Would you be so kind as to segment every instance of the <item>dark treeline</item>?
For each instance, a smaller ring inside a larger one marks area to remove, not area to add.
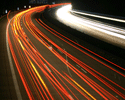
[[[59,3],[64,3],[71,2],[71,0],[48,0],[48,3],[51,4],[52,2]]]
[[[125,3],[124,3],[125,1],[123,0],[71,0],[73,8],[74,9],[82,10],[87,11],[106,14],[112,15],[125,17]]]
[[[55,3],[70,2],[72,3],[73,9],[76,9],[86,11],[101,13],[106,14],[112,15],[125,17],[125,5],[124,0],[48,0],[49,5],[50,4],[55,1]],[[24,7],[22,6],[27,5],[29,4],[29,0],[3,0],[2,2],[1,0],[0,7],[0,13],[3,13],[5,10],[6,9],[12,10],[17,8],[18,6],[20,7]]]
[[[3,15],[4,14],[6,9],[9,11],[10,10],[16,10],[18,6],[20,9],[24,7],[24,5],[30,5],[35,6],[40,4],[36,3],[33,3],[33,4],[29,2],[33,0],[3,0],[2,2],[1,0],[0,7],[0,15]],[[47,0],[48,2],[46,3],[51,4],[53,3],[51,2],[59,3],[63,3],[72,1],[70,0]],[[35,2],[39,1],[37,0],[33,1]]]
[[[18,8],[16,7],[20,7],[21,8],[22,6],[22,9],[24,5],[28,5],[29,1],[30,0],[3,0],[2,2],[1,0],[0,7],[0,14],[4,14],[4,13],[7,8],[8,12],[10,10],[14,10]]]

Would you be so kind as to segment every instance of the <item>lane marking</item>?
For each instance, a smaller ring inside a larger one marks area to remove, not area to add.
[[[78,65],[76,65],[77,67],[81,69],[84,73],[87,73],[87,71],[82,68]]]
[[[52,46],[53,45],[49,46],[49,49],[52,50]]]
[[[70,74],[70,70],[68,66],[68,60],[67,55],[67,51],[64,49],[66,57],[66,64],[69,75],[72,77],[71,72]]]
[[[58,51],[62,54],[64,53],[62,52],[61,52],[58,48],[57,51]]]
[[[49,71],[51,72],[51,71],[47,65],[45,64],[44,64]]]
[[[83,69],[81,68],[82,71],[84,71],[84,73],[88,73]]]
[[[11,71],[12,77],[14,84],[14,85],[16,92],[17,98],[18,100],[22,100],[22,98],[19,87],[16,76],[14,68],[12,61],[12,59],[10,51],[8,41],[8,37],[7,39],[8,35],[9,34],[7,34],[10,23],[10,22],[13,18],[8,22],[6,29],[6,44],[8,57]]]

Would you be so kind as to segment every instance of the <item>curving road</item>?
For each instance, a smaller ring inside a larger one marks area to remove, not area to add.
[[[87,48],[81,45],[62,34],[61,35],[62,30],[59,27],[57,30],[53,29],[53,25],[51,24],[48,26],[46,18],[40,16],[46,8],[50,10],[54,7],[64,5],[64,3],[62,4],[48,5],[32,8],[21,12],[17,14],[11,19],[9,12],[7,16],[8,22],[6,29],[6,43],[8,58],[9,58],[8,65],[10,65],[10,69],[12,74],[13,86],[13,90],[15,95],[17,99],[24,100],[30,99],[30,100],[34,99],[35,100],[39,99],[43,100],[54,99],[58,100],[63,99],[72,99],[70,100],[78,99],[82,100],[86,99],[113,100],[125,100],[125,75],[124,73],[125,69],[119,65],[114,62],[110,61],[107,59]],[[64,31],[63,31],[66,35],[68,33]],[[10,98],[13,99],[14,97]]]

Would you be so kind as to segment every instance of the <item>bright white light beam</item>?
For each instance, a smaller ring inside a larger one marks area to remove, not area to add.
[[[56,14],[58,18],[58,20],[67,25],[80,31],[83,32],[87,29],[87,31],[89,27],[91,31],[91,29],[93,29],[107,34],[110,35],[124,39],[125,39],[125,29],[120,28],[112,26],[109,25],[92,19],[91,20],[85,17],[81,18],[73,15],[70,13],[72,5],[71,7],[71,5],[67,5],[65,6],[64,6],[58,9],[56,13]],[[99,36],[101,34],[100,32]]]
[[[114,21],[121,22],[125,23],[125,20],[116,18],[109,17],[97,15],[87,13],[83,12],[73,11],[75,10],[69,10],[72,12],[79,14],[90,16],[100,18],[110,20]]]

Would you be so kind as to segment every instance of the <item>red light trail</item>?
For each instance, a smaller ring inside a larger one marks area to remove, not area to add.
[[[116,97],[117,94],[120,98],[125,99],[125,94],[120,91],[125,91],[125,87],[119,85],[118,83],[104,75],[94,68],[87,64],[81,59],[80,59],[69,52],[67,52],[56,43],[50,38],[43,32],[34,24],[31,18],[32,14],[37,13],[43,11],[47,8],[49,9],[58,6],[63,5],[67,5],[63,3],[63,4],[48,5],[36,7],[23,11],[17,14],[10,20],[8,16],[8,23],[9,27],[7,27],[7,37],[10,50],[17,70],[19,75],[27,94],[28,98],[31,100],[39,99],[44,100],[48,99],[46,100],[60,99],[60,98],[64,100],[67,99],[73,100],[76,99],[81,99],[81,98],[90,100],[91,99],[95,99],[93,100],[99,99],[96,97],[102,98],[106,100],[112,99],[116,100],[120,99]],[[73,41],[65,36],[56,31],[39,19],[35,19],[36,23],[47,31],[52,35],[57,38],[62,42],[66,44],[69,47],[73,48],[73,50],[81,53],[94,60],[94,62],[98,63],[105,68],[115,73],[121,77],[125,78],[125,75],[107,64],[101,61],[103,60],[119,68],[123,70],[125,70],[125,69],[114,63],[104,58],[90,50]],[[86,73],[82,72],[78,67],[74,66],[77,65],[83,69]],[[49,60],[44,56],[44,52],[49,54],[48,55]],[[53,57],[50,62],[49,53]],[[37,41],[39,45],[38,47],[34,44]],[[66,54],[66,56],[71,61],[67,61],[65,57]],[[56,50],[58,50],[64,54],[64,55],[62,55]],[[101,58],[102,60],[98,59],[94,56]],[[39,46],[43,47],[41,50],[40,48],[39,50]],[[89,53],[85,52],[84,50],[88,51]],[[31,37],[28,37],[30,33]],[[56,65],[52,63],[57,63]],[[35,42],[31,41],[34,40]],[[82,49],[78,48],[81,47]],[[96,56],[91,55],[92,54]],[[9,17],[9,12],[8,15]],[[58,60],[53,60],[56,59]]]

